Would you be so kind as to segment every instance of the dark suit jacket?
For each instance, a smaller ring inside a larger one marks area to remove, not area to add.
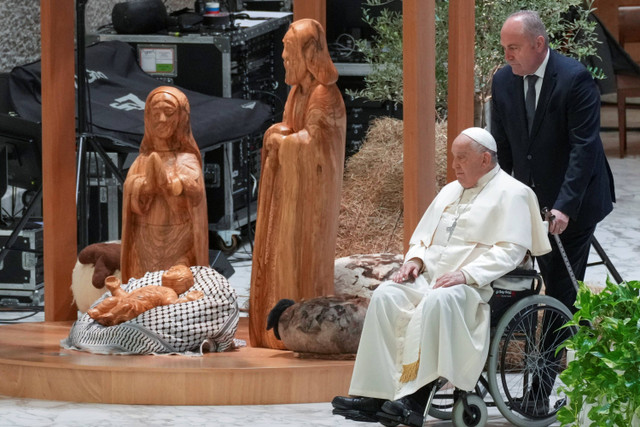
[[[538,101],[531,135],[528,135],[525,109],[523,77],[514,75],[509,65],[502,68],[494,76],[492,86],[492,110],[490,131],[496,139],[500,166],[508,173],[512,173],[519,180],[532,187],[538,198],[541,207],[555,208],[567,214],[576,225],[582,227],[594,226],[611,211],[615,200],[613,178],[603,150],[600,134],[600,95],[592,76],[580,62],[561,55],[551,50]]]

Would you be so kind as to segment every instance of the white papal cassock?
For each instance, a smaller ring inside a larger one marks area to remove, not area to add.
[[[405,260],[421,258],[426,270],[413,282],[398,284],[391,281],[383,283],[374,292],[367,312],[354,368],[349,394],[394,400],[412,393],[439,377],[443,377],[462,390],[473,390],[484,365],[489,346],[489,307],[487,303],[492,293],[489,283],[517,267],[528,250],[535,256],[551,251],[545,225],[542,221],[537,200],[533,191],[496,167],[484,175],[473,188],[465,189],[456,181],[444,187],[427,210],[413,234]],[[471,285],[458,285],[447,288],[432,289],[436,279],[446,273],[462,270]]]

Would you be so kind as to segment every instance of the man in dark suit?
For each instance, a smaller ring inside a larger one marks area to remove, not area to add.
[[[500,166],[533,189],[537,196],[541,207],[548,207],[556,219],[550,223],[550,233],[559,235],[578,280],[583,280],[592,237],[596,226],[612,209],[612,203],[615,199],[612,175],[604,153],[600,136],[600,95],[591,74],[581,63],[549,49],[547,32],[537,13],[530,11],[520,11],[510,16],[502,27],[501,42],[508,65],[499,70],[493,78],[492,99],[491,132],[496,139]],[[558,250],[554,247],[552,253],[539,259],[548,294],[572,308],[575,300],[575,291]],[[533,108],[527,117],[527,100]]]
[[[532,11],[521,11],[513,14],[505,21],[500,34],[507,64],[494,75],[492,86],[492,109],[490,130],[496,140],[500,167],[534,189],[541,207],[548,207],[555,218],[550,224],[549,232],[559,236],[577,279],[583,281],[592,239],[596,226],[612,209],[615,200],[613,178],[604,153],[600,136],[600,95],[591,74],[581,63],[549,49],[546,30],[537,13]],[[577,294],[555,242],[552,238],[552,253],[538,258],[539,265],[546,285],[546,294],[556,298],[572,309]],[[544,381],[550,386],[555,378],[553,373]]]

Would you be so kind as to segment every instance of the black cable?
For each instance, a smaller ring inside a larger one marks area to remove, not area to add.
[[[0,324],[12,324],[25,319],[32,317],[36,315],[44,310],[44,308],[39,306],[35,307],[9,306],[0,306],[0,313],[9,313],[24,312],[29,311],[30,313],[24,316],[10,319],[0,319]]]
[[[349,59],[352,55],[360,53],[359,49],[357,48],[356,39],[352,35],[347,33],[344,33],[339,35],[333,43],[329,44],[329,48],[330,52],[337,54],[338,59]],[[340,40],[344,38],[348,39],[345,43]]]
[[[232,19],[235,20],[239,19],[250,20],[264,20],[264,17],[251,17],[249,14],[245,13],[233,13],[232,15]]]
[[[87,120],[86,124],[88,133],[90,138],[94,138],[93,118],[92,114],[91,95],[91,89],[89,81],[85,71],[84,76],[86,83],[86,87],[85,85],[86,93],[86,100],[87,116]]]
[[[278,96],[275,94],[271,92],[264,90],[260,90],[254,89],[249,91],[250,94],[261,94],[268,95],[274,98],[278,101],[279,106],[278,104],[279,109],[277,113],[273,114],[264,121],[267,121],[279,116],[279,115],[284,113],[285,102]],[[273,107],[275,111],[276,106],[274,105]]]
[[[103,31],[108,28],[113,28],[113,24],[112,23],[108,23],[103,25],[102,25],[98,27],[96,31],[98,32],[98,33]]]
[[[251,252],[253,252],[253,239],[251,227],[252,226],[251,211],[252,192],[250,188],[250,178],[252,177],[251,170],[251,153],[250,149],[251,137],[247,137],[245,159],[245,163],[246,195],[247,225],[247,234],[251,248]]]
[[[102,238],[103,224],[103,220],[100,197],[103,184],[103,178],[104,178],[100,172],[99,157],[95,151],[90,152],[90,157],[93,161],[95,169],[95,188],[94,192],[98,192],[93,196],[97,198],[92,205],[97,206],[96,211],[96,216],[94,224],[97,224],[97,241],[109,240]],[[88,178],[89,184],[89,205],[91,205],[91,171],[90,169]],[[88,209],[89,220],[91,216],[91,208]],[[91,167],[91,161],[88,166]],[[104,185],[105,189],[106,185]]]
[[[6,222],[13,222],[15,219],[14,210],[15,196],[14,191],[15,187],[13,187],[11,197],[11,211],[9,211],[5,208],[1,208],[2,215],[2,219],[3,224]]]
[[[32,311],[36,311],[40,312],[44,310],[45,309],[41,306],[36,306],[16,305],[0,305],[0,313],[7,312],[17,312]]]

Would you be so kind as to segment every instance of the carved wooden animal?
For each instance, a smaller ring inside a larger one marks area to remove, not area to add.
[[[285,348],[299,353],[306,357],[312,354],[320,357],[324,355],[352,355],[356,353],[369,300],[368,298],[356,297],[327,296],[314,298],[296,303],[288,299],[280,300],[271,311],[268,317],[267,327],[273,330],[275,338],[282,340]]]
[[[86,312],[94,302],[100,298],[106,290],[104,282],[107,277],[112,275],[120,278],[120,262],[121,246],[120,242],[115,241],[113,242],[97,243],[89,245],[80,251],[77,262],[72,272],[72,278],[71,287],[75,303],[79,311]]]
[[[123,281],[127,282],[131,277],[140,278],[147,272],[165,270],[176,264],[194,265],[208,265],[208,226],[206,200],[200,152],[191,132],[189,103],[184,93],[173,87],[159,87],[152,91],[147,98],[145,109],[145,132],[140,149],[140,153],[130,168],[125,182],[123,195],[121,272]]]
[[[155,307],[192,301],[202,298],[204,294],[200,291],[193,291],[179,298],[178,296],[192,287],[194,282],[193,276],[189,268],[183,265],[177,265],[166,271],[162,277],[162,286],[151,285],[136,289],[129,293],[121,288],[121,280],[111,275],[105,280],[105,284],[112,296],[105,299],[95,306],[87,311],[88,315],[99,323],[106,326],[113,326],[135,318],[140,314]]]
[[[270,309],[282,298],[300,299],[332,294],[335,251],[345,146],[346,118],[344,104],[336,82],[338,74],[329,56],[324,31],[318,22],[308,19],[294,21],[283,40],[284,44],[283,58],[286,71],[285,81],[292,87],[286,103],[282,122],[272,125],[264,135],[254,252],[253,256],[249,316],[251,345],[259,347],[282,348],[282,344],[266,332],[266,320]]]

